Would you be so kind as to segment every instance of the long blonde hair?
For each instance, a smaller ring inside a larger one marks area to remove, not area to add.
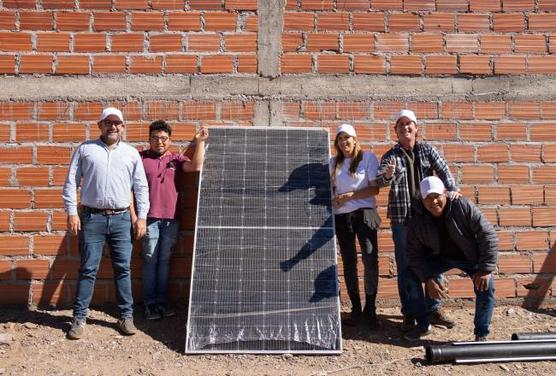
[[[336,153],[335,161],[334,166],[332,177],[331,176],[333,188],[335,191],[335,185],[336,177],[345,159],[345,157],[343,153],[338,145],[338,135],[337,135],[334,142],[334,146]],[[355,151],[354,156],[350,164],[349,173],[352,177],[354,175],[357,168],[363,157],[363,152],[356,138],[354,136],[355,142]]]

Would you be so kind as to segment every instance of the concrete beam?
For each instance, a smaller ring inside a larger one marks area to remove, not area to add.
[[[258,5],[257,9],[258,15],[258,49],[257,53],[258,65],[258,73],[260,76],[274,78],[280,76],[280,57],[282,53],[282,49],[281,45],[284,13],[286,0],[258,0]]]

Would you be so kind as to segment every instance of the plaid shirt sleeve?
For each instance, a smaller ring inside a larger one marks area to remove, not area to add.
[[[397,144],[384,154],[379,165],[377,181],[379,186],[383,187],[390,186],[387,215],[392,224],[404,224],[410,215],[411,201],[409,193],[409,189],[407,179],[406,162],[401,152],[399,144]],[[388,181],[384,176],[385,171],[392,158],[396,158],[396,169],[392,178]]]
[[[421,143],[419,150],[420,154],[419,156],[420,160],[426,160],[430,161],[431,171],[424,171],[423,177],[431,176],[434,171],[443,182],[448,191],[459,191],[459,189],[444,157],[431,145],[425,143]]]

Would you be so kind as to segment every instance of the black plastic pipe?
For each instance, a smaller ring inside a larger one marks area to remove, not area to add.
[[[513,333],[511,338],[513,341],[518,340],[547,340],[556,339],[556,332],[547,332],[543,333]]]
[[[450,363],[455,363],[457,364],[468,363],[501,362],[520,361],[543,360],[556,360],[556,340],[550,340],[538,341],[532,340],[530,341],[502,341],[480,342],[463,342],[446,345],[426,346],[426,359],[429,364]]]

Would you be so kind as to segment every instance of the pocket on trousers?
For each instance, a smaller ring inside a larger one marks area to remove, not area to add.
[[[364,221],[370,229],[375,230],[379,229],[381,223],[381,219],[376,210],[372,208],[364,208],[363,211]]]

